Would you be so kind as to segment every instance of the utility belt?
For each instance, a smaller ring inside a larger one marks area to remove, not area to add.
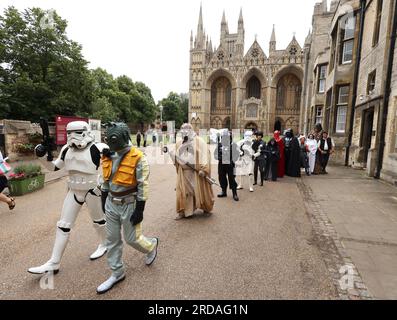
[[[136,202],[137,192],[137,188],[132,188],[134,189],[130,189],[123,192],[112,192],[110,191],[108,195],[108,199],[114,204],[118,205],[131,204],[135,202]]]

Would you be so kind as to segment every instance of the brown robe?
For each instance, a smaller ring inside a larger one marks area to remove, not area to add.
[[[193,210],[200,209],[208,213],[212,212],[214,204],[214,196],[212,186],[208,183],[206,179],[199,176],[198,172],[193,173],[194,180],[192,184],[194,186],[193,205]],[[189,210],[187,201],[188,194],[190,189],[185,180],[186,179],[183,167],[174,156],[174,163],[176,167],[177,174],[176,193],[176,202],[177,212],[181,214],[185,213],[188,214],[185,210]],[[203,170],[210,178],[211,174],[211,156],[209,147],[200,137],[196,136],[192,143],[195,147],[194,152],[195,163],[193,164],[196,170]],[[182,144],[182,142],[178,142],[176,145],[176,151],[177,155]]]

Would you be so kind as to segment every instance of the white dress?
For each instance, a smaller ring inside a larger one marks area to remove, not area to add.
[[[315,139],[308,139],[306,143],[308,147],[309,152],[308,153],[309,163],[310,169],[310,173],[313,173],[314,171],[316,159],[316,155],[318,147],[317,143]]]

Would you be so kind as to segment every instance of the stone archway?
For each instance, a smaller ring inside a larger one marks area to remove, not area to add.
[[[258,125],[254,122],[248,122],[245,126],[245,130],[249,130],[256,131],[258,130]]]
[[[277,129],[281,127],[281,131],[290,128],[294,130],[294,132],[299,132],[300,128],[300,120],[303,109],[301,106],[303,72],[299,67],[291,65],[281,69],[275,76],[272,81],[273,88],[272,95],[272,113],[273,117],[271,121]]]

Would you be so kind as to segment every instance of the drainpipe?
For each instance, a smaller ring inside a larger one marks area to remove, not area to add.
[[[308,110],[310,107],[308,100],[310,99],[306,98],[310,95],[306,93],[309,87],[307,81],[308,81],[309,63],[310,53],[310,49],[306,47],[305,54],[305,65],[304,84],[302,102],[302,106],[304,109],[303,116],[304,134],[307,135],[308,133]]]
[[[364,25],[366,6],[366,0],[360,0],[360,18],[359,33],[357,53],[355,68],[354,75],[353,87],[352,100],[352,109],[350,119],[348,138],[348,144],[346,149],[345,160],[345,166],[349,165],[350,150],[352,143],[353,131],[355,112],[357,96],[357,91],[359,76],[361,57],[362,44],[363,40]]]
[[[387,119],[389,107],[389,102],[391,91],[391,81],[393,69],[394,52],[396,47],[397,16],[397,1],[394,0],[394,5],[393,22],[390,43],[390,47],[388,59],[388,66],[385,85],[385,90],[383,98],[383,113],[381,114],[382,118],[380,123],[381,127],[380,132],[380,141],[377,159],[377,166],[375,175],[375,179],[380,179],[383,163],[385,145],[386,145],[385,139],[386,133]]]

